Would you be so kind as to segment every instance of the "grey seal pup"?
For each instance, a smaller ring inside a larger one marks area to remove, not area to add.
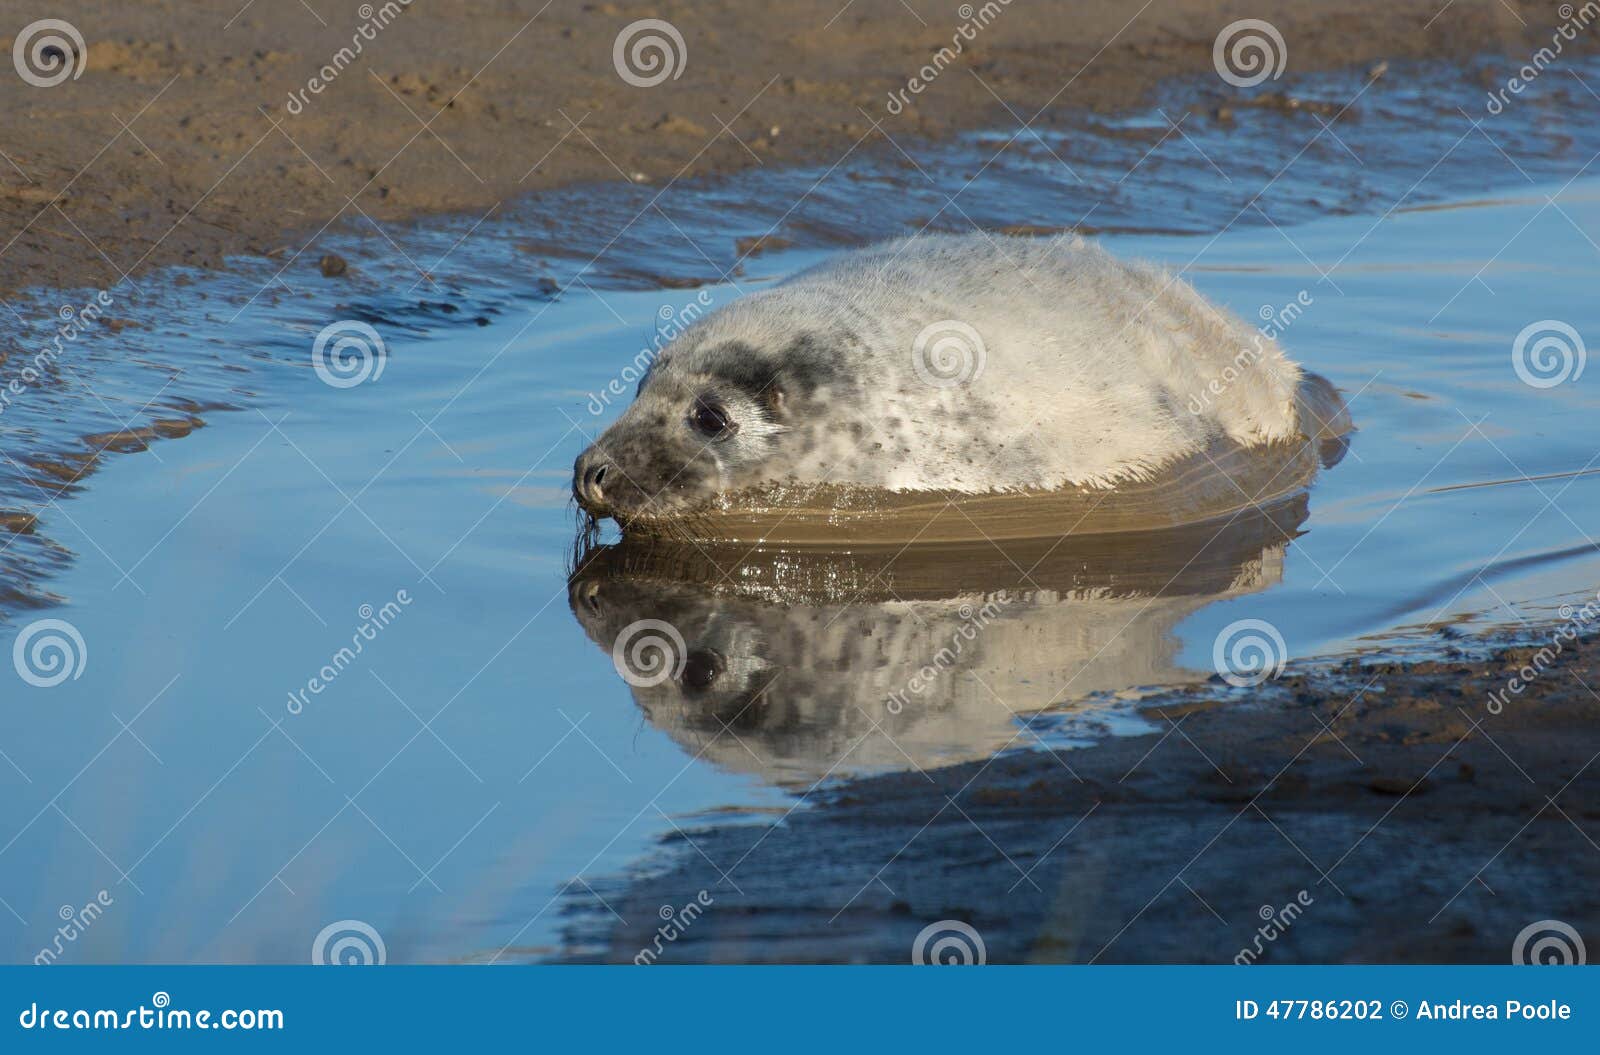
[[[729,538],[767,530],[737,518],[751,510],[846,533],[855,510],[882,525],[921,496],[982,512],[986,497],[1072,494],[1098,509],[1108,495],[1138,493],[1134,520],[1176,524],[1255,501],[1261,478],[1243,484],[1238,474],[1256,453],[1289,451],[1294,471],[1285,478],[1281,457],[1270,478],[1302,485],[1310,478],[1300,451],[1352,427],[1342,401],[1329,383],[1294,364],[1274,341],[1210,302],[1177,276],[1121,260],[1077,235],[1039,239],[979,234],[920,236],[846,253],[706,315],[666,346],[640,382],[634,401],[575,462],[572,488],[580,507],[596,518],[614,517],[625,532]],[[1182,496],[1185,509],[1169,517],[1158,512],[1164,496]]]

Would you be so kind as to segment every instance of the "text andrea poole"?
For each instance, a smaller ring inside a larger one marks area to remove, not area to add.
[[[1235,1000],[1235,1019],[1250,1021],[1351,1020],[1369,1021],[1414,1019],[1436,1021],[1485,1020],[1569,1020],[1573,1018],[1572,1006],[1554,999],[1531,1003],[1509,998],[1502,1003],[1481,1003],[1457,999],[1447,1002],[1432,1000],[1332,999],[1294,999],[1260,1001],[1249,999]]]
[[[1485,1004],[1457,1000],[1447,1003],[1423,1001],[1416,1002],[1414,1017],[1419,1020],[1506,1019],[1549,1020],[1567,1020],[1572,1018],[1572,1006],[1554,999],[1532,1004],[1509,998],[1502,1004],[1491,1003]]]

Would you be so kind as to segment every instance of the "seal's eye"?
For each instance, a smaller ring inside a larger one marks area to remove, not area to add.
[[[716,403],[698,400],[690,411],[690,421],[694,428],[706,436],[715,438],[731,434],[735,429],[735,425],[725,409]]]

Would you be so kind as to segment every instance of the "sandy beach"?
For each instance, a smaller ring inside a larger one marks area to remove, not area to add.
[[[171,263],[214,269],[238,253],[296,261],[284,279],[316,274],[315,238],[337,223],[370,229],[444,210],[486,217],[515,195],[583,181],[631,180],[655,185],[762,165],[833,161],[886,137],[908,144],[960,130],[1031,122],[1042,129],[1067,110],[1133,108],[1159,80],[1212,72],[1212,46],[1221,27],[1238,18],[1269,18],[1288,42],[1287,75],[1402,58],[1452,59],[1485,52],[1521,53],[1548,32],[1543,5],[1523,0],[1357,2],[1338,6],[1302,0],[1245,5],[1203,0],[988,5],[969,14],[919,0],[805,0],[773,6],[724,1],[656,6],[515,0],[458,5],[328,2],[311,5],[204,0],[139,4],[81,0],[65,12],[84,40],[71,77],[45,88],[12,81],[0,117],[0,293],[35,286],[103,286]],[[619,77],[612,52],[626,26],[650,17],[668,20],[683,38],[660,82],[640,87]],[[965,28],[962,51],[913,95],[906,85]],[[25,23],[20,11],[0,26],[0,45],[9,53]]]

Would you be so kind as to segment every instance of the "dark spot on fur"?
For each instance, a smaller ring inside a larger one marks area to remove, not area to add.
[[[844,357],[836,345],[826,345],[813,336],[807,335],[797,339],[782,353],[785,367],[786,380],[801,393],[810,396],[817,388],[835,383],[843,373]]]
[[[711,375],[738,388],[751,397],[771,402],[774,390],[781,392],[785,398],[812,397],[820,387],[835,383],[843,374],[844,357],[837,349],[812,336],[802,336],[777,353],[756,349],[742,342],[732,342],[718,347]]]

